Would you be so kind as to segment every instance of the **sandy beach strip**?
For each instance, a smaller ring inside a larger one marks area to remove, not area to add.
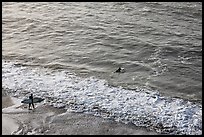
[[[19,126],[19,125],[15,120],[4,114],[2,116],[2,135],[11,135],[14,131],[18,130]]]
[[[9,118],[9,115],[3,114],[2,115],[2,135],[11,135],[13,131],[15,131],[19,128],[19,124],[14,120],[15,119]],[[14,105],[10,97],[8,96],[3,96],[2,99],[2,109],[10,106]]]
[[[67,112],[63,109],[54,108],[54,107],[42,104],[37,104],[36,109],[29,111],[26,105],[21,104],[19,100],[15,98],[7,96],[3,96],[2,99],[2,135],[8,135],[12,134],[21,135],[75,135],[152,135],[159,134],[153,131],[149,131],[144,128],[140,128],[133,125],[127,125],[113,121],[102,119],[104,118],[93,116],[88,114],[80,113],[75,113]]]

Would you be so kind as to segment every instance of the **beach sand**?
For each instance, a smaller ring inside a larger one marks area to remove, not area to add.
[[[2,135],[11,135],[13,131],[16,131],[19,127],[18,123],[14,122],[16,121],[11,118],[8,118],[10,117],[6,115],[2,115]]]
[[[153,131],[149,131],[144,128],[140,128],[133,125],[128,125],[117,122],[106,120],[100,117],[93,116],[89,114],[79,113],[75,113],[67,112],[63,109],[54,108],[54,107],[42,104],[37,104],[36,109],[28,111],[27,105],[22,105],[19,100],[13,97],[5,96],[2,99],[2,134],[5,135],[13,134],[22,135],[32,135],[30,134],[39,135],[153,135],[158,134]]]
[[[14,122],[16,121],[11,118],[9,118],[9,115],[3,114],[2,115],[2,135],[8,135],[12,134],[13,131],[17,130],[19,126],[18,123]],[[11,98],[8,96],[4,96],[6,97],[2,97],[2,109],[10,106],[14,105],[12,102]]]

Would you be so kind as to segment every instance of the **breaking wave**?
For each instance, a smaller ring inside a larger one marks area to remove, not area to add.
[[[17,64],[19,63],[2,60],[2,88],[10,92],[10,94],[22,99],[27,96],[32,92],[35,96],[39,96],[45,98],[45,103],[55,107],[67,109],[69,111],[86,113],[128,124],[133,124],[136,126],[146,127],[151,130],[155,130],[160,133],[169,134],[180,134],[191,135],[202,134],[202,105],[200,104],[176,98],[171,98],[162,96],[156,91],[152,91],[145,89],[139,87],[133,90],[128,90],[121,87],[115,87],[108,85],[107,81],[93,77],[83,78],[76,75],[66,70],[52,70],[48,68],[25,66]]]

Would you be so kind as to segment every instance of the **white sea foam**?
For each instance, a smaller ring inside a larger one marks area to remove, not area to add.
[[[29,93],[33,92],[35,96],[39,96],[45,98],[45,103],[61,108],[62,107],[70,111],[88,113],[121,122],[126,123],[132,123],[138,126],[142,126],[149,127],[149,129],[154,129],[158,132],[172,134],[202,134],[202,105],[174,98],[169,98],[162,96],[157,92],[151,91],[144,89],[138,88],[134,90],[127,90],[120,87],[110,87],[105,80],[96,79],[95,77],[83,78],[79,77],[74,74],[67,71],[59,70],[55,70],[55,71],[44,68],[36,67],[35,68],[29,67],[25,67],[21,65],[15,65],[15,63],[11,62],[2,61],[2,88],[10,90],[13,95],[22,98],[29,95]]]

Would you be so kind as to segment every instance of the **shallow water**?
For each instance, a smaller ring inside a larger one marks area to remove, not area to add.
[[[153,131],[149,131],[144,128],[136,127],[132,125],[127,125],[113,121],[108,120],[104,120],[103,118],[85,114],[81,113],[73,113],[69,112],[67,113],[64,109],[60,109],[49,106],[48,105],[38,104],[35,110],[29,111],[27,109],[27,105],[22,105],[20,102],[21,100],[12,97],[12,101],[16,100],[15,101],[15,105],[8,108],[2,109],[2,135],[9,135],[11,132],[11,135],[120,135],[156,135],[157,133]],[[7,104],[4,102],[1,103],[5,106]],[[18,125],[17,127],[16,122]]]
[[[127,124],[132,124],[138,127],[145,127],[151,130],[155,130],[160,133],[165,134],[202,134],[202,104],[191,102],[180,99],[161,96],[158,92],[140,88],[132,90],[128,90],[121,87],[113,87],[109,85],[106,80],[98,79],[94,77],[83,78],[79,77],[72,73],[67,71],[52,70],[45,68],[22,66],[17,65],[11,62],[3,62],[2,75],[2,88],[7,90],[11,95],[23,100],[25,97],[26,99],[31,92],[36,96],[44,98],[46,104],[59,108],[63,108],[70,112],[86,113]]]

